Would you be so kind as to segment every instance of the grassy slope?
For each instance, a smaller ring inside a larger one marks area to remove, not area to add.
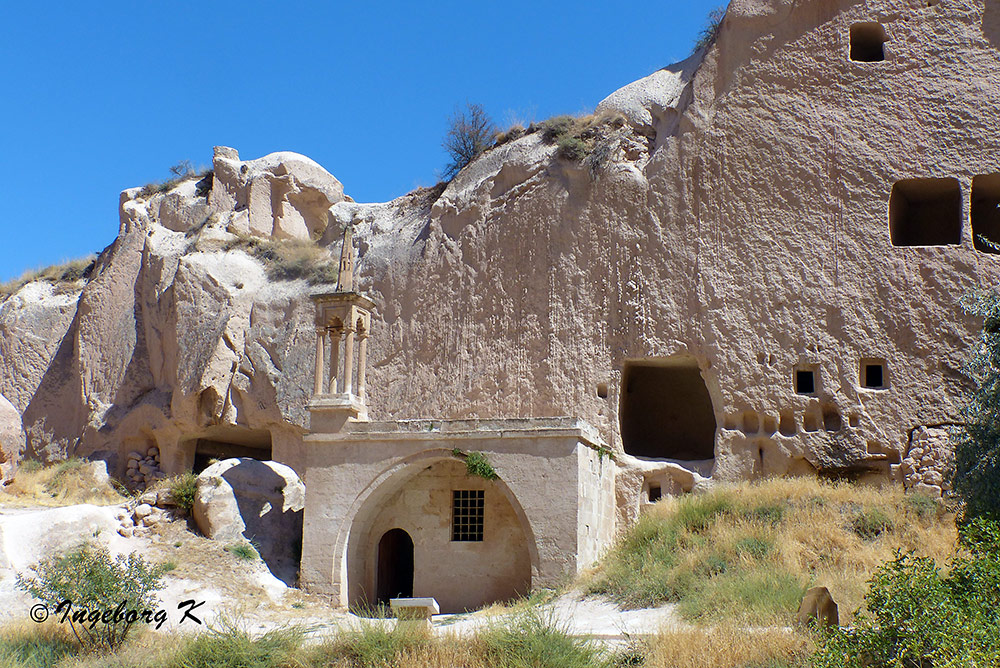
[[[753,624],[787,624],[792,620],[805,588],[826,585],[839,605],[842,623],[849,623],[862,603],[867,581],[878,565],[891,558],[896,548],[933,557],[943,566],[953,553],[956,536],[954,519],[929,498],[907,494],[895,487],[878,488],[829,483],[807,478],[787,478],[715,489],[707,494],[664,500],[649,508],[637,525],[627,533],[596,570],[584,578],[588,592],[606,593],[627,607],[646,607],[673,600],[685,618],[697,622],[735,621]]]

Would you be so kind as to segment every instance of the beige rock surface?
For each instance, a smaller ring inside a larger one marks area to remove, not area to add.
[[[25,443],[25,439],[20,415],[16,408],[2,395],[0,395],[0,484],[4,484],[12,479],[23,451]]]
[[[272,573],[287,584],[295,584],[302,537],[302,511],[305,501],[305,487],[292,469],[280,463],[246,458],[232,458],[212,464],[199,475],[193,510],[193,518],[204,535],[214,540],[227,541],[246,539],[251,541]]]
[[[955,421],[968,383],[961,370],[977,326],[956,305],[962,294],[1000,279],[997,256],[974,249],[970,202],[973,177],[995,172],[1000,112],[990,104],[1000,73],[998,11],[986,2],[902,4],[885,0],[733,0],[716,45],[697,61],[667,68],[611,94],[601,105],[629,118],[596,178],[589,166],[560,159],[535,133],[493,149],[457,176],[437,199],[424,190],[381,205],[350,202],[334,178],[307,159],[283,153],[243,162],[232,148],[216,151],[212,188],[202,197],[193,182],[142,201],[133,190],[122,194],[120,237],[105,251],[79,300],[63,303],[32,284],[0,306],[0,389],[23,414],[32,454],[119,450],[118,475],[133,447],[159,446],[167,473],[189,466],[197,439],[237,433],[270,439],[272,458],[298,467],[313,360],[312,310],[305,281],[269,282],[260,261],[239,250],[223,250],[236,233],[280,239],[317,238],[336,255],[344,225],[354,226],[361,288],[378,303],[368,354],[371,419],[576,416],[594,425],[614,449],[623,450],[619,418],[623,369],[630,360],[687,355],[696,362],[716,416],[714,479],[824,470],[889,472],[905,455],[912,429]],[[886,216],[894,183],[923,177],[956,178],[961,192],[961,243],[936,246],[893,246]],[[880,21],[888,34],[883,62],[854,62],[848,57],[851,24]],[[863,388],[858,368],[872,358],[885,363],[885,388]],[[816,373],[816,392],[799,395],[793,385],[793,371],[804,366]]]

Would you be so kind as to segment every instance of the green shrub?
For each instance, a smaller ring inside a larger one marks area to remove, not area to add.
[[[467,474],[471,476],[477,476],[487,480],[497,480],[499,477],[489,460],[482,452],[474,452],[464,453],[457,448],[452,451],[455,456],[460,458],[464,457],[466,465]]]
[[[706,530],[710,523],[719,515],[732,513],[735,509],[735,504],[727,494],[717,493],[708,495],[684,497],[677,508],[676,519],[683,528],[696,533]]]
[[[955,447],[955,463],[954,488],[965,503],[965,513],[968,518],[985,517],[1000,520],[1000,421],[996,418],[1000,407],[1000,295],[994,290],[971,295],[962,301],[965,312],[983,320],[983,328],[966,371],[976,384],[969,401],[962,411],[963,423],[951,433]]]
[[[766,504],[757,506],[744,513],[744,516],[751,520],[773,525],[777,525],[782,521],[785,512],[785,508],[784,504],[775,503],[771,504]]]
[[[745,618],[757,620],[778,620],[797,608],[805,591],[803,584],[794,576],[778,568],[745,570],[734,568],[710,578],[696,578],[679,601],[678,610],[686,619],[710,621]]]
[[[177,476],[168,481],[167,486],[176,506],[188,513],[192,511],[196,494],[198,477],[190,472],[188,472]]]
[[[259,559],[259,555],[256,549],[248,542],[231,543],[223,547],[223,550],[228,552],[240,560],[245,561],[255,561]]]
[[[154,610],[157,603],[156,593],[162,586],[161,568],[148,563],[139,554],[121,555],[112,559],[106,547],[84,544],[64,554],[47,558],[33,565],[34,577],[17,576],[17,585],[48,606],[53,615],[64,601],[71,601],[73,611],[115,611],[123,601],[125,610]],[[83,645],[115,651],[126,639],[133,625],[123,619],[94,623],[74,621],[72,616],[67,619],[73,632]]]
[[[876,508],[861,512],[854,516],[851,523],[851,527],[852,531],[864,540],[874,540],[884,533],[893,530],[894,526],[892,520],[881,510]]]
[[[589,154],[589,150],[585,142],[579,137],[568,135],[564,135],[557,140],[557,155],[562,158],[569,160],[582,160]]]
[[[34,473],[40,471],[44,468],[44,464],[37,460],[28,459],[20,461],[18,465],[18,471],[21,471],[25,473]]]
[[[295,628],[276,629],[255,637],[245,630],[237,627],[233,622],[224,621],[220,627],[199,635],[185,644],[174,658],[171,668],[279,668],[303,665],[297,661],[296,656],[302,645],[304,634],[302,630]]]
[[[537,124],[534,129],[540,132],[543,140],[548,143],[556,143],[562,137],[568,134],[572,131],[574,124],[574,117],[567,115],[562,115],[548,119]]]

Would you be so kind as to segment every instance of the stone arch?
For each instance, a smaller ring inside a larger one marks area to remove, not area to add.
[[[408,486],[429,487],[420,477],[443,464],[453,472],[459,467],[464,471],[464,464],[453,456],[451,449],[436,448],[412,455],[384,469],[358,496],[348,511],[336,538],[333,568],[334,581],[340,584],[341,602],[352,605],[374,603],[374,563],[371,542],[383,534],[379,523],[387,506],[391,506]],[[465,487],[486,486],[495,494],[486,504],[493,504],[508,520],[504,526],[510,532],[519,535],[524,553],[516,566],[521,581],[513,584],[508,595],[504,595],[504,586],[482,581],[489,579],[490,573],[484,573],[483,579],[455,576],[454,585],[470,592],[465,598],[453,591],[428,591],[421,587],[426,580],[420,564],[424,538],[419,530],[402,526],[414,539],[417,549],[414,596],[436,596],[443,612],[456,612],[529,593],[532,577],[539,571],[539,557],[533,529],[522,507],[503,479],[488,482],[478,478],[466,476],[463,482]],[[454,548],[456,562],[437,569],[443,573],[450,573],[454,567],[474,565],[477,553],[491,546],[456,543],[450,543]],[[436,517],[440,524],[431,530],[438,541],[437,549],[441,549],[441,516],[432,513],[425,516],[431,524]],[[496,564],[495,556],[484,557],[484,563]],[[438,498],[443,491],[451,494],[449,486],[446,490],[438,489]],[[392,520],[393,528],[401,523]],[[450,526],[450,505],[447,520]]]

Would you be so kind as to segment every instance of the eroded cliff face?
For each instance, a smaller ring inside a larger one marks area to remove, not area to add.
[[[194,179],[147,198],[135,190],[123,193],[121,231],[77,301],[46,294],[34,283],[0,306],[0,392],[20,410],[34,451],[128,451],[134,444],[157,443],[169,470],[190,462],[181,445],[198,438],[255,441],[268,434],[275,458],[296,467],[313,370],[313,314],[306,280],[271,281],[263,264],[232,241],[235,234],[277,239],[314,239],[335,258],[344,226],[355,228],[361,289],[376,302],[368,375],[371,419],[578,416],[593,424],[616,449],[623,449],[621,414],[644,370],[679,364],[703,378],[711,405],[716,478],[731,478],[792,471],[888,468],[906,456],[915,429],[955,421],[967,383],[961,372],[978,324],[963,316],[957,301],[972,289],[997,283],[997,256],[973,249],[972,179],[997,172],[1000,110],[991,104],[1000,76],[1000,11],[987,2],[734,0],[712,49],[613,93],[597,109],[627,121],[601,135],[601,161],[569,162],[535,132],[492,149],[458,175],[440,195],[424,190],[384,204],[354,204],[333,177],[302,156],[281,154],[243,163],[231,149],[217,150],[211,187]],[[944,206],[939,226],[958,229],[957,244],[901,246],[892,244],[888,221],[889,197],[900,180],[957,179],[959,211]],[[860,62],[850,59],[852,25],[882,26],[884,61]],[[881,367],[880,384],[865,388],[865,365]],[[1000,194],[981,186],[978,201],[998,203]],[[796,384],[799,371],[812,374],[813,390]]]

